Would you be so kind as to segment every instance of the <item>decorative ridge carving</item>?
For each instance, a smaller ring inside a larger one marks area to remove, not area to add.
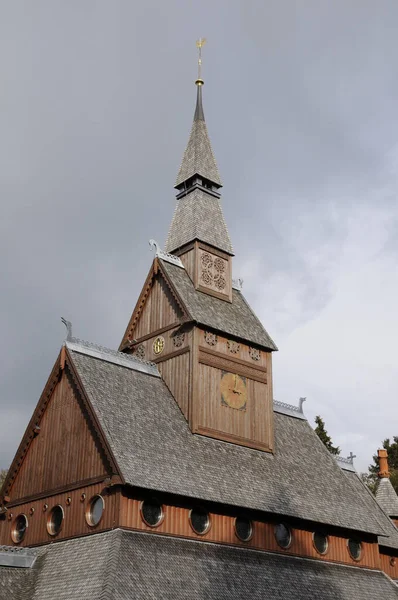
[[[336,455],[335,458],[336,461],[343,470],[351,471],[352,472],[356,472],[356,470],[354,464],[354,458],[356,458],[356,454],[355,456],[352,451],[348,457],[344,457]]]
[[[304,414],[303,409],[303,404],[306,398],[299,398],[299,405],[297,406],[282,402],[277,401],[274,399],[273,403],[274,411],[283,414],[304,420],[307,420]]]
[[[151,249],[155,248],[155,256],[165,261],[175,265],[181,268],[185,269],[184,265],[179,257],[172,254],[168,253],[161,249],[158,243],[154,239],[150,239],[149,242]]]
[[[238,278],[236,279],[232,279],[232,288],[238,291],[242,291],[243,287],[243,280],[242,278]]]
[[[113,350],[104,347],[90,342],[83,341],[77,338],[72,338],[71,341],[65,342],[66,347],[70,350],[90,356],[108,362],[134,370],[140,371],[160,378],[160,374],[155,364],[138,357],[138,356],[123,353]]]

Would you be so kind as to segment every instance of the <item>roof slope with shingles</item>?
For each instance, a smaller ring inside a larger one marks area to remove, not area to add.
[[[385,534],[385,528],[378,516],[377,504],[372,510],[358,502],[356,489],[347,483],[347,478],[319,440],[307,421],[275,413],[275,454],[262,452],[198,435],[193,435],[167,387],[161,379],[74,351],[70,351],[74,365],[102,426],[119,467],[127,483],[137,486],[199,499],[269,512],[376,534]]]
[[[277,347],[249,305],[240,291],[233,289],[232,298],[232,304],[202,292],[196,290],[190,278],[185,270],[162,260],[162,267],[173,285],[193,320],[207,327],[215,329],[271,350],[277,350]]]
[[[376,493],[376,498],[378,502],[386,514],[392,517],[398,518],[398,497],[395,491],[389,478],[385,477],[379,480],[379,482]]]
[[[167,252],[171,253],[175,251],[179,248],[192,241],[197,240],[204,242],[224,251],[231,255],[233,254],[233,249],[228,230],[224,218],[221,206],[220,199],[209,194],[200,188],[196,188],[184,196],[177,200],[176,206],[166,242],[165,248]]]
[[[356,472],[343,471],[346,477],[347,477],[356,491],[358,503],[363,504],[366,510],[370,512],[377,511],[379,516],[378,518],[382,523],[384,529],[388,535],[388,537],[380,536],[378,541],[381,546],[385,546],[391,548],[398,549],[398,529],[384,511],[385,510],[376,510],[380,508],[375,497],[362,481]]]
[[[316,597],[325,600],[398,600],[398,587],[383,573],[362,568],[338,565],[321,561],[297,558],[240,548],[173,538],[152,534],[115,530],[48,545],[40,549],[41,559],[36,582],[25,588],[25,597],[34,600],[68,600],[79,597],[85,600],[128,600],[137,598],[160,598],[177,600],[194,599],[225,600],[248,597],[252,600],[262,600],[265,596],[271,600],[311,600]],[[11,588],[6,600],[21,600],[17,590]],[[0,588],[4,577],[0,568]]]
[[[204,177],[218,186],[222,185],[218,169],[210,141],[205,121],[202,103],[202,85],[197,85],[197,99],[193,122],[188,143],[185,150],[180,168],[177,177],[176,188],[196,174]]]

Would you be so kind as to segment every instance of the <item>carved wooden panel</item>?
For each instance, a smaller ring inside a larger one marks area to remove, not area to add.
[[[232,297],[232,285],[231,258],[218,252],[212,250],[201,244],[196,243],[195,255],[196,265],[194,282],[197,289],[211,294],[226,300],[231,301]]]
[[[9,493],[12,501],[66,485],[102,475],[106,475],[107,471],[98,446],[96,442],[95,435],[85,417],[65,372],[55,389],[40,422],[40,430],[37,436],[32,440],[31,444]]]

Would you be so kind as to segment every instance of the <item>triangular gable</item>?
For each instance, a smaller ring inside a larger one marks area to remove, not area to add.
[[[86,484],[91,481],[115,477],[120,478],[119,470],[91,405],[84,390],[67,349],[63,347],[19,447],[3,486],[1,499],[8,502],[33,497],[44,492],[52,492],[67,486],[82,482]]]
[[[190,319],[188,312],[178,293],[172,283],[167,273],[162,266],[161,261],[155,258],[133,312],[119,348],[122,351],[130,346],[132,340],[138,340],[143,337],[174,325],[176,326]]]

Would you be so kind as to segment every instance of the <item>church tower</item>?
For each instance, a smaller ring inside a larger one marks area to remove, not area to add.
[[[205,122],[202,94],[204,82],[201,76],[201,39],[199,45],[199,75],[196,81],[196,104],[191,131],[176,181],[177,203],[167,238],[165,251],[160,250],[156,243],[157,253],[146,282],[121,343],[120,350],[157,363],[162,376],[188,422],[192,432],[265,451],[273,451],[272,352],[277,348],[243,297],[240,284],[235,284],[232,275],[233,249],[221,207],[221,181]]]

